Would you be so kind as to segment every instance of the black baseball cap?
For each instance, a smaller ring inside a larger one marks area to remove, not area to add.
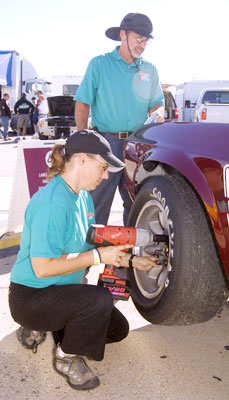
[[[138,13],[130,13],[125,16],[121,22],[120,27],[112,27],[106,30],[105,35],[109,38],[116,41],[120,41],[120,30],[122,30],[131,31],[136,33],[149,39],[154,37],[151,34],[153,30],[153,26],[151,20],[146,15]]]
[[[76,132],[67,139],[65,146],[65,151],[66,155],[70,155],[78,153],[94,154],[98,154],[102,157],[104,161],[108,163],[108,172],[117,172],[121,170],[125,167],[125,164],[113,154],[110,145],[106,139],[102,135],[97,132],[93,130],[86,129]]]

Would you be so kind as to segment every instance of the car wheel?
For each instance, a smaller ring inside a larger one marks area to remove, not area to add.
[[[42,140],[48,140],[48,136],[44,135],[43,135],[39,133],[39,139]]]
[[[168,234],[168,243],[156,243],[135,249],[135,255],[150,255],[159,254],[163,264],[158,268],[152,268],[148,273],[132,268],[127,269],[128,278],[130,282],[132,299],[137,309],[144,318],[152,323],[170,325],[181,325],[202,322],[208,320],[221,310],[226,298],[226,285],[210,227],[199,199],[194,191],[184,179],[178,176],[173,177],[165,176],[156,176],[146,183],[141,189],[137,196],[130,213],[128,225],[151,230],[155,234]]]

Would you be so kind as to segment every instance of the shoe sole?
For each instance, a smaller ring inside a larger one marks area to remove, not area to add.
[[[35,340],[34,343],[30,345],[25,342],[24,341],[22,337],[23,333],[23,331],[20,327],[16,332],[16,335],[21,345],[25,348],[34,352],[35,347],[37,350],[37,346],[41,344],[45,341],[47,335],[46,332],[43,335],[41,339],[38,344]]]
[[[68,375],[60,371],[56,368],[55,361],[55,350],[54,348],[53,355],[53,367],[56,372],[60,375],[65,378],[69,386],[74,389],[77,390],[87,391],[92,390],[99,386],[100,385],[100,381],[98,377],[96,376],[92,379],[82,385],[73,385],[70,381],[70,379]]]

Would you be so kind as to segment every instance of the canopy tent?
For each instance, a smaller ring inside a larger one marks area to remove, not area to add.
[[[12,86],[12,81],[11,77],[12,67],[13,51],[0,51],[0,85],[3,85]]]

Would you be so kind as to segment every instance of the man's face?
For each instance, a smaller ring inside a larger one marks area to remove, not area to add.
[[[8,101],[9,100],[9,96],[10,95],[6,94],[4,96],[5,101]]]
[[[144,51],[147,44],[148,40],[147,38],[134,32],[130,31],[128,31],[126,35],[126,47],[127,45],[127,39],[128,41],[128,45],[131,53],[135,58],[139,58],[142,54]]]

